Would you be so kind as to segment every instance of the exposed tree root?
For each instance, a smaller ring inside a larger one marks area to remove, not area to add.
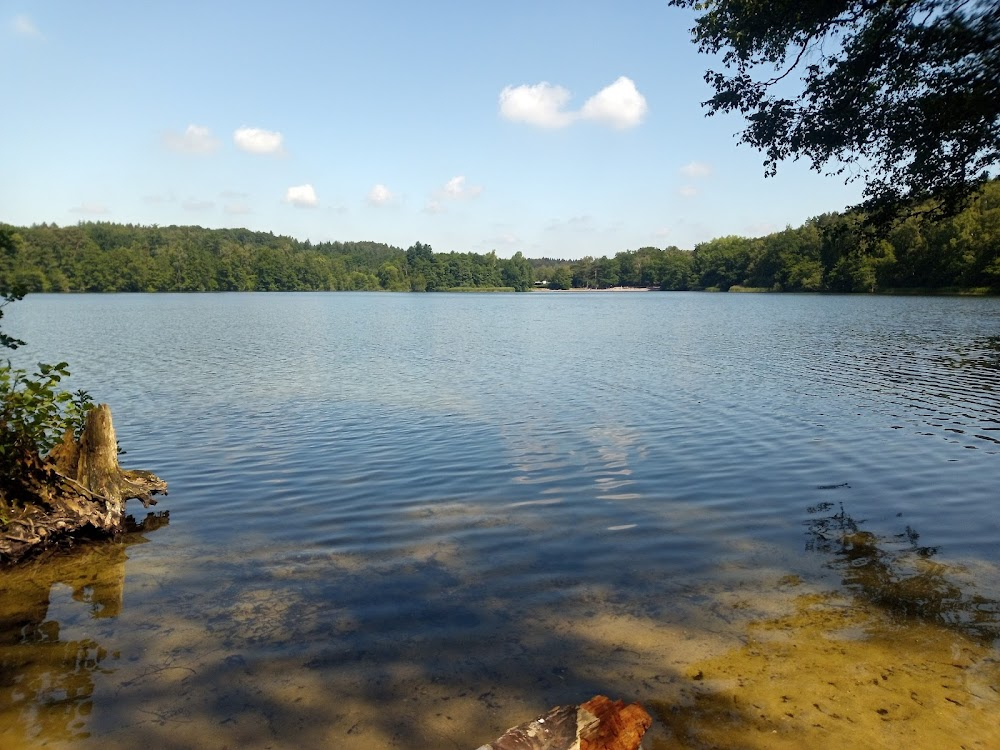
[[[109,406],[102,404],[89,411],[80,439],[76,441],[71,432],[43,459],[34,454],[26,458],[23,472],[15,486],[0,488],[0,563],[14,562],[54,544],[81,536],[108,535],[122,531],[126,500],[137,497],[146,508],[156,503],[153,494],[166,493],[167,483],[148,471],[122,469],[118,463],[118,449]]]

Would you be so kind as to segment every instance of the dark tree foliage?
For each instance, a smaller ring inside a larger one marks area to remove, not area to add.
[[[740,140],[764,152],[766,173],[773,175],[779,161],[806,158],[814,169],[865,181],[865,208],[872,223],[883,226],[902,208],[934,198],[922,207],[941,215],[955,214],[1000,161],[1000,0],[715,0],[670,0],[671,5],[692,8],[699,12],[692,34],[702,52],[721,55],[726,72],[708,71],[704,77],[717,93],[705,103],[709,114],[739,112],[748,119]]]
[[[6,305],[23,298],[23,290],[17,287],[10,281],[0,278],[0,320],[3,316],[3,309]],[[7,259],[15,257],[17,250],[16,237],[9,227],[0,226],[0,257]],[[24,342],[0,331],[0,348],[15,349],[24,344]]]
[[[3,307],[10,303],[20,299],[24,296],[19,292],[0,287],[0,297],[3,301],[0,304],[0,318],[3,318]],[[16,349],[20,346],[24,344],[24,342],[0,331],[0,348]]]

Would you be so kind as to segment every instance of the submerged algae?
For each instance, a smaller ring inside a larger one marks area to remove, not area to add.
[[[654,700],[649,704],[663,731],[652,743],[652,750],[727,748],[751,750],[860,746],[936,750],[943,747],[1000,748],[1000,654],[995,647],[1000,636],[1000,601],[980,593],[968,566],[936,560],[939,549],[920,545],[920,534],[910,526],[895,534],[880,534],[867,530],[841,506],[823,503],[809,509],[806,548],[829,556],[825,566],[841,574],[842,591],[814,591],[796,596],[788,613],[747,623],[743,645],[692,663],[679,690],[667,700]],[[778,585],[793,590],[804,583],[796,576],[785,576]]]
[[[1000,748],[1000,727],[995,720],[1000,710],[1000,661],[995,650],[960,632],[931,623],[900,622],[878,606],[834,594],[809,594],[798,597],[792,614],[750,625],[746,645],[690,665],[689,681],[672,700],[652,702],[651,709],[666,731],[651,744],[651,750],[674,750],[696,748],[738,748],[742,749],[876,747],[936,750],[943,747]]]

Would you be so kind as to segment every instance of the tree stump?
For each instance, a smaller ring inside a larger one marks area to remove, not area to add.
[[[19,487],[0,488],[0,499],[5,499],[5,518],[0,518],[0,562],[13,562],[61,540],[71,539],[76,535],[108,535],[122,531],[126,500],[137,497],[146,508],[155,503],[154,494],[166,493],[167,484],[150,471],[123,470],[118,464],[118,448],[109,406],[102,404],[89,411],[79,441],[68,431],[63,439],[44,459],[33,455],[27,459]]]
[[[511,728],[499,738],[476,750],[638,750],[643,736],[653,720],[638,702],[627,706],[621,700],[613,701],[601,694],[582,704],[556,707],[537,719]]]

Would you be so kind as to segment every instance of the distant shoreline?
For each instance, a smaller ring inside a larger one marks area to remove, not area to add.
[[[529,293],[637,293],[644,292],[749,295],[803,296],[874,296],[917,297],[969,297],[988,298],[999,297],[1000,293],[988,287],[897,288],[860,292],[818,290],[814,291],[789,291],[735,286],[725,291],[715,288],[697,288],[681,290],[635,287],[548,289],[541,286],[525,290]],[[518,293],[511,287],[457,287],[424,291],[379,289],[375,290],[316,289],[232,290],[179,290],[175,289],[132,291],[85,291],[81,290],[45,291],[29,291],[28,296],[101,295],[222,294],[337,294],[343,293],[404,294]]]
[[[642,292],[659,291],[658,289],[647,287],[622,287],[592,288],[551,289],[544,287],[534,287],[529,291],[536,292],[551,292],[555,293],[562,292],[582,293],[595,292]]]

